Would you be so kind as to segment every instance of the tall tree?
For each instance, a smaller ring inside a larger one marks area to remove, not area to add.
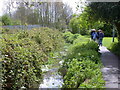
[[[67,26],[71,18],[72,14],[72,9],[67,5],[66,5],[62,2],[41,2],[43,3],[37,2],[22,2],[20,3],[19,4],[17,9],[14,13],[14,15],[16,19],[20,19],[23,23],[23,25],[26,21],[29,24],[38,24],[42,26],[52,27],[56,28],[63,29],[67,28]]]
[[[92,16],[93,18],[94,16],[94,19],[104,20],[105,22],[110,23],[116,26],[118,34],[118,39],[120,42],[120,2],[91,2],[89,5],[89,6],[91,10],[89,10],[89,12]]]

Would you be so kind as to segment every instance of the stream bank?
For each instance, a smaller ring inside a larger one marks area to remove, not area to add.
[[[44,65],[42,68],[43,74],[43,80],[41,84],[39,86],[39,90],[41,90],[41,88],[62,88],[63,82],[63,76],[60,74],[59,69],[61,66],[63,62],[63,58],[66,54],[67,48],[66,50],[67,46],[64,46],[64,51],[58,52],[60,53],[54,56],[56,57],[52,57],[52,61],[51,64]]]

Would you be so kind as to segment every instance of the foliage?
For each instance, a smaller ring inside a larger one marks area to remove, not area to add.
[[[68,31],[68,32],[63,33],[63,38],[65,39],[66,43],[74,44],[79,43],[84,44],[82,43],[87,43],[88,40],[89,42],[89,37],[87,36],[83,36],[79,34],[72,34],[72,33]]]
[[[112,24],[106,24],[108,23],[104,24],[104,26],[99,29],[102,29],[104,33],[105,38],[106,37],[112,37],[113,35],[113,28]],[[116,30],[115,32],[115,36],[117,36]]]
[[[82,87],[87,88],[100,88],[104,86],[104,81],[102,79],[102,74],[100,70],[100,66],[97,64],[96,64],[88,59],[87,60],[83,60],[79,61],[78,59],[72,59],[72,61],[68,64],[68,68],[67,73],[64,78],[65,82],[64,80],[64,86],[62,87],[69,88],[84,88]],[[88,79],[88,83],[87,81]],[[95,83],[96,82],[98,83]],[[85,85],[86,84],[88,85]]]
[[[4,34],[15,34],[15,33],[23,31],[24,30],[19,29],[15,29],[5,28],[1,28],[1,33]]]
[[[100,2],[102,3],[97,2],[93,2],[89,4],[89,8],[92,10],[88,11],[89,15],[90,13],[93,18],[99,20],[97,19],[102,20],[108,23],[112,23],[111,24],[116,26],[118,33],[118,39],[120,42],[120,16],[119,12],[120,8],[119,2]]]
[[[1,28],[2,30],[3,31],[0,33],[4,34],[2,33],[7,33],[11,30],[8,28]]]
[[[7,15],[3,15],[1,18],[1,20],[4,26],[5,25],[11,25],[11,20],[9,16]]]
[[[119,22],[120,20],[119,10],[120,8],[119,2],[111,2],[113,3],[109,2],[100,2],[102,3],[97,2],[93,2],[89,4],[89,8],[92,10],[90,12],[92,16],[93,16],[97,19],[101,19],[104,20],[108,22]]]
[[[35,88],[39,86],[36,86],[40,83],[42,71],[41,70],[41,65],[42,65],[47,61],[49,57],[49,53],[56,50],[60,49],[61,45],[64,44],[62,40],[62,35],[59,31],[50,29],[48,28],[42,28],[38,29],[34,29],[28,32],[29,31],[23,31],[13,34],[4,34],[1,41],[1,48],[0,48],[2,56],[2,77],[2,83],[4,88],[7,89],[20,89],[21,87],[30,88]]]
[[[32,29],[34,30],[30,32],[30,35],[32,39],[36,40],[37,43],[40,43],[41,49],[43,46],[43,51],[49,51],[47,52],[52,51],[59,50],[60,49],[63,44],[64,46],[64,41],[62,37],[62,33],[58,30],[54,29],[53,30],[49,28],[45,27],[41,28],[40,27],[39,31],[36,29]],[[34,32],[35,35],[33,35]],[[39,37],[36,37],[37,36]]]
[[[0,19],[0,26],[2,26],[2,21]]]
[[[73,34],[70,32],[65,32],[63,35],[64,40],[65,38],[66,43],[71,43],[71,45],[74,41],[76,39],[80,36],[82,35],[78,34]]]
[[[27,88],[33,87],[32,82],[36,83],[37,79],[39,82],[39,78],[41,77],[41,69],[40,65],[42,64],[42,60],[40,60],[40,52],[37,51],[37,49],[35,50],[34,48],[39,48],[38,47],[38,46],[35,42],[29,41],[31,40],[27,38],[19,39],[19,38],[15,36],[10,36],[6,35],[2,37],[5,38],[2,40],[3,46],[2,44],[2,48],[1,52],[2,50],[3,60],[3,69],[2,67],[3,71],[3,87],[8,88],[19,88],[23,86]]]
[[[68,53],[65,60],[67,61],[68,59],[68,61],[73,58],[78,58],[76,59],[83,58],[88,58],[96,63],[99,63],[100,59],[99,58],[99,53],[97,53],[98,51],[98,47],[97,43],[91,42],[86,43],[88,42],[84,43],[77,43],[71,46],[70,47],[68,51]]]
[[[100,54],[98,52],[98,47],[97,43],[96,43],[92,41],[93,42],[83,43],[81,45],[80,41],[77,43],[76,43],[69,47],[68,52],[66,56],[64,61],[63,68],[66,69],[66,72],[64,76],[64,83],[63,88],[103,88],[105,83],[102,77],[102,74],[100,69],[102,65],[100,61]]]
[[[104,23],[105,22],[97,21],[93,20],[89,14],[89,13],[85,11],[89,9],[90,8],[86,7],[82,14],[81,14],[78,16],[72,18],[69,24],[70,28],[71,26],[72,32],[73,33],[80,33],[81,35],[85,35],[89,34],[89,29],[96,28],[94,29],[98,29],[102,27],[103,27]]]
[[[20,20],[16,20],[12,19],[12,24],[10,25],[21,25],[21,21]]]
[[[116,42],[111,45],[110,50],[118,56],[120,57],[120,43],[118,42]]]
[[[0,26],[4,25],[2,26],[7,25],[21,25],[21,21],[19,20],[15,20],[9,17],[11,16],[8,15],[4,15],[0,17]]]
[[[73,13],[70,6],[66,4],[65,4],[62,2],[41,2],[43,3],[39,2],[29,2],[29,3],[25,1],[18,3],[16,10],[13,14],[13,18],[16,19],[20,20],[22,24],[29,23],[27,24],[34,25],[40,25],[44,27],[49,27],[56,28],[60,30],[66,29],[69,22],[72,16],[72,12]],[[13,3],[8,3],[12,5],[10,6],[8,6],[12,8],[11,6],[14,6]]]

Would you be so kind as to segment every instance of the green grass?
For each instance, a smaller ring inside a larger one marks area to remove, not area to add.
[[[2,34],[0,34],[0,39],[2,36]]]
[[[112,37],[104,37],[103,40],[103,46],[104,46],[108,48],[110,47],[110,46],[113,42],[112,41]],[[118,42],[117,38],[115,38],[115,42]]]

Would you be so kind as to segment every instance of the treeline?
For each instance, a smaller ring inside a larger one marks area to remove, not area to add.
[[[9,15],[6,14],[0,17],[0,26],[9,25],[21,25],[21,21],[16,19],[12,19]]]
[[[94,28],[97,30],[102,29],[105,34],[106,37],[110,37],[113,36],[113,24],[109,23],[99,19],[93,18],[92,13],[90,13],[90,8],[89,7],[85,7],[83,13],[79,15],[75,15],[70,21],[69,25],[72,31],[73,34],[78,33],[82,35],[89,35],[90,34],[90,30]],[[115,36],[117,36],[117,32],[115,30]]]
[[[38,24],[42,26],[44,26],[58,28],[62,29],[67,28],[67,26],[71,18],[73,13],[71,7],[67,5],[62,2],[18,2],[16,3],[16,7],[14,7],[14,2],[9,2],[7,6],[8,7],[6,11],[8,11],[8,13],[7,13],[11,18],[16,20],[20,20],[22,25],[26,24],[24,23],[35,25],[33,24]],[[12,8],[16,9],[14,10],[16,11],[12,12]]]

